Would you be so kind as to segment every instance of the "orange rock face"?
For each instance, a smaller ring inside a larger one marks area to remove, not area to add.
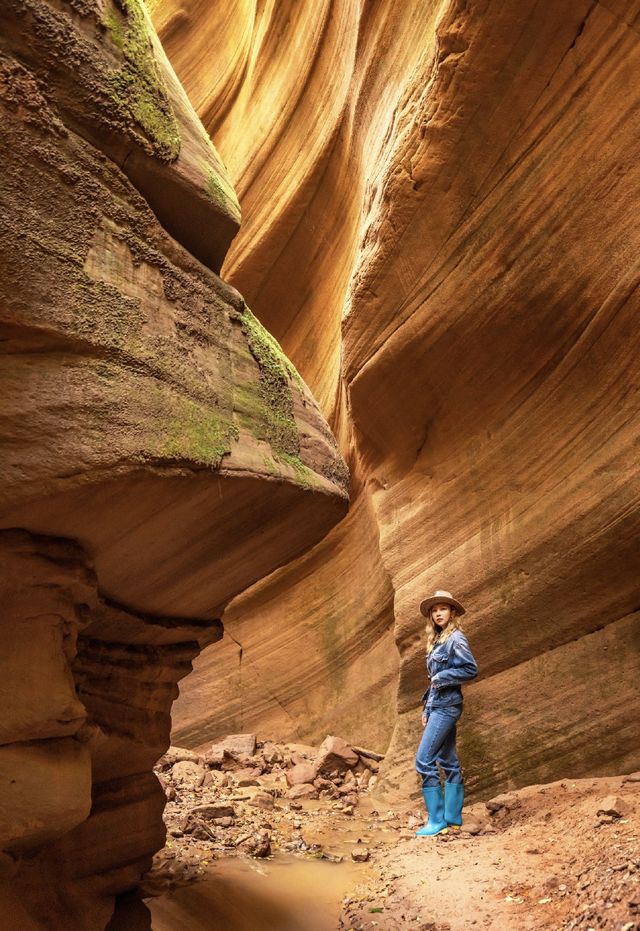
[[[359,496],[347,517],[315,548],[232,601],[224,615],[225,639],[200,656],[173,709],[173,739],[178,743],[199,746],[221,734],[250,729],[282,739],[302,738],[319,743],[328,733],[337,732],[371,746],[385,746],[396,718],[397,656],[393,640],[393,591],[380,561],[375,523],[365,496]]]
[[[639,768],[639,656],[638,331],[638,1],[404,3],[292,0],[257,6],[233,1],[214,13],[202,0],[153,0],[153,18],[182,90],[138,0],[5,1],[0,12],[0,90],[3,140],[2,255],[3,496],[1,502],[5,716],[1,737],[3,876],[0,904],[24,928],[103,928],[118,894],[132,888],[162,840],[160,793],[150,765],[168,743],[170,704],[198,649],[219,637],[221,615],[229,637],[201,658],[176,707],[177,736],[192,745],[248,729],[315,740],[329,731],[388,751],[379,786],[403,799],[416,790],[413,763],[425,680],[421,596],[437,588],[451,589],[468,608],[467,632],[482,674],[468,689],[459,735],[469,794],[482,795],[544,779]],[[353,508],[345,521],[346,471],[321,410],[335,433],[353,476]]]
[[[163,54],[143,5],[136,0],[58,4],[44,0],[10,1],[0,9],[0,123],[3,140],[3,178],[0,196],[2,259],[0,326],[3,396],[0,515],[1,684],[4,711],[0,734],[0,908],[14,928],[89,931],[106,927],[118,896],[134,888],[164,840],[164,794],[151,769],[169,742],[171,703],[198,650],[222,636],[220,616],[232,596],[315,545],[346,512],[348,474],[333,437],[306,384],[236,291],[216,274],[239,222],[238,204],[223,165]]]
[[[243,206],[244,222],[225,262],[224,275],[242,291],[306,377],[336,431],[353,471],[362,520],[352,517],[294,570],[286,569],[238,598],[227,610],[244,650],[228,646],[228,679],[244,697],[219,715],[197,710],[197,695],[215,688],[205,670],[184,689],[176,722],[184,734],[223,732],[229,723],[270,727],[286,711],[301,738],[322,725],[302,704],[311,695],[333,708],[332,662],[316,647],[308,658],[297,639],[284,643],[283,623],[312,627],[311,645],[329,616],[336,643],[347,626],[356,642],[381,645],[376,667],[391,680],[399,667],[398,718],[381,782],[391,794],[416,791],[412,755],[420,733],[418,701],[425,684],[420,597],[437,588],[451,589],[468,607],[467,631],[481,669],[480,680],[467,688],[467,710],[459,728],[469,789],[482,794],[540,779],[638,767],[638,693],[629,680],[638,663],[639,525],[637,450],[640,421],[637,389],[639,340],[636,200],[638,187],[638,3],[564,4],[447,2],[428,4],[281,3],[249,12],[242,3],[228,5],[223,23],[213,22],[202,2],[159,0],[153,12],[164,47],[224,159]],[[355,706],[371,708],[368,680],[350,694],[341,732],[354,737]],[[371,617],[370,590],[386,593],[388,628]],[[317,572],[345,579],[343,587],[316,600]],[[388,655],[390,623],[399,653]],[[250,681],[254,657],[261,678]]]

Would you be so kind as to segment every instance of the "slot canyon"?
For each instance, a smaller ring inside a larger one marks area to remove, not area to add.
[[[222,787],[247,760],[213,752],[228,735],[256,735],[263,767],[314,764],[317,788],[336,799],[326,758],[338,759],[345,787],[362,786],[363,825],[385,810],[407,813],[423,805],[415,767],[426,678],[424,597],[446,588],[467,607],[464,625],[480,674],[466,686],[458,737],[468,804],[479,820],[475,837],[404,840],[407,860],[425,846],[474,873],[474,843],[527,845],[517,833],[547,805],[571,833],[571,810],[598,817],[598,838],[616,829],[608,871],[637,885],[640,746],[640,302],[640,0],[223,0],[0,0],[0,96],[3,163],[0,196],[2,413],[0,531],[1,592],[0,927],[15,931],[181,931],[232,927],[212,903],[191,899],[208,919],[177,917],[163,901],[206,887],[200,882],[147,908],[154,856],[166,849],[172,766],[229,765]],[[640,889],[583,918],[549,895],[553,918],[486,916],[477,927],[640,929]],[[425,919],[374,907],[328,928],[464,928],[469,917]],[[597,859],[586,828],[570,852],[585,877]],[[422,879],[395,860],[401,899],[413,902]],[[269,931],[316,931],[314,927],[276,918]],[[503,908],[527,905],[515,882]],[[358,877],[349,875],[331,894],[348,897]],[[248,879],[233,866],[224,881],[243,889]],[[268,803],[287,804],[276,779]],[[486,803],[496,827],[482,831]]]

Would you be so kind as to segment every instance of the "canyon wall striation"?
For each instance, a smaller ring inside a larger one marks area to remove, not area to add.
[[[451,0],[395,4],[346,0],[227,4],[221,22],[213,21],[203,0],[156,0],[152,14],[167,54],[224,160],[243,207],[243,225],[222,266],[225,278],[240,290],[306,378],[334,429],[353,475],[354,512],[313,551],[235,599],[224,614],[238,645],[229,642],[223,667],[203,656],[176,705],[176,732],[195,745],[236,726],[313,738],[324,729],[389,748],[380,786],[391,798],[417,792],[412,755],[420,735],[419,700],[425,686],[421,598],[439,587],[453,591],[468,608],[467,630],[480,667],[480,678],[468,687],[459,736],[469,792],[481,796],[544,779],[638,769],[640,556],[637,543],[640,526],[638,353],[638,185],[640,5],[636,0],[569,0],[561,4]],[[221,700],[205,707],[210,690]]]
[[[468,607],[467,629],[481,674],[468,688],[460,740],[469,793],[481,797],[535,781],[638,769],[640,628],[638,318],[637,144],[640,3],[635,0],[568,0],[563,4],[453,0],[397,4],[349,0],[232,2],[214,10],[203,0],[155,0],[149,5],[162,45],[140,0],[5,0],[0,9],[0,97],[4,161],[0,204],[3,489],[0,504],[2,675],[0,906],[25,931],[126,926],[131,893],[163,840],[163,796],[150,768],[167,744],[177,683],[195,666],[174,707],[175,737],[194,747],[233,729],[314,740],[329,732],[388,751],[378,788],[390,799],[416,793],[413,765],[425,679],[420,598],[437,588],[450,588]],[[352,475],[352,509],[347,513],[347,462]]]
[[[0,560],[3,718],[0,731],[0,909],[11,927],[34,931],[100,931],[131,906],[127,900],[164,841],[164,794],[151,768],[169,743],[171,705],[199,650],[222,637],[221,615],[232,597],[316,544],[347,511],[347,469],[321,411],[303,380],[238,292],[217,275],[241,216],[226,169],[164,55],[143,4],[135,0],[7,0],[0,9],[0,93],[3,175],[0,193],[2,435],[0,517]]]

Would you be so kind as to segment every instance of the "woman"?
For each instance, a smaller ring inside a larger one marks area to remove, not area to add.
[[[424,708],[422,716],[424,731],[416,756],[416,769],[422,780],[422,792],[428,816],[427,824],[415,833],[420,836],[431,836],[446,832],[450,826],[456,831],[462,823],[462,812],[464,789],[460,764],[456,751],[456,724],[462,712],[463,703],[461,684],[476,678],[477,665],[471,653],[467,639],[460,626],[459,619],[466,611],[461,604],[447,591],[436,591],[434,595],[424,600],[420,606],[421,613],[428,618],[426,663],[431,685],[423,696]],[[437,763],[445,773],[444,794],[441,787]]]

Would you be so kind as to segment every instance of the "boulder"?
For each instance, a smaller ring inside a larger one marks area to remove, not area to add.
[[[271,839],[268,831],[260,831],[254,836],[247,840],[244,845],[248,853],[255,858],[262,858],[270,856],[271,852]]]
[[[197,839],[206,841],[215,839],[215,831],[206,821],[189,815],[186,820],[182,828],[183,834],[187,834]]]
[[[140,884],[141,892],[145,897],[151,897],[163,894],[184,885],[188,885],[202,876],[204,870],[196,853],[181,851],[179,855],[176,850],[165,847],[154,855],[151,869],[143,876]]]
[[[487,809],[493,814],[501,810],[509,811],[520,807],[521,805],[520,799],[513,795],[504,793],[494,797],[485,803]]]
[[[222,740],[218,741],[213,745],[212,750],[219,747],[235,755],[254,756],[256,749],[256,734],[236,734],[234,735],[229,735]]]
[[[262,774],[262,767],[243,767],[233,771],[233,776],[240,785],[240,780],[247,779],[258,779]]]
[[[179,762],[189,762],[198,763],[202,760],[199,755],[185,748],[175,747],[171,746],[162,757],[158,760],[157,767],[164,770],[169,769],[175,764]]]
[[[235,817],[236,813],[234,806],[229,804],[221,803],[196,805],[190,810],[190,814],[198,818],[208,821],[225,817]]]
[[[318,789],[312,784],[305,783],[294,785],[287,791],[287,797],[291,799],[299,799],[303,798],[310,799],[317,799],[319,796]]]
[[[354,848],[351,852],[351,859],[356,862],[368,862],[370,855],[369,849],[362,847],[360,848]]]
[[[255,787],[260,785],[260,781],[257,777],[244,775],[236,780],[239,787]]]
[[[617,819],[625,817],[629,814],[629,807],[627,803],[618,797],[614,796],[608,796],[600,802],[596,813],[598,816],[602,815]]]
[[[203,767],[196,763],[188,761],[182,761],[173,765],[170,771],[173,783],[187,788],[194,789],[202,785],[205,775],[205,771]]]
[[[258,792],[249,800],[248,805],[266,810],[274,808],[275,802],[273,796],[264,792]]]
[[[225,749],[224,752],[224,756],[221,768],[223,771],[235,773],[236,772],[245,771],[249,766],[251,759],[248,755]]]
[[[317,771],[315,765],[307,762],[302,762],[294,766],[286,772],[287,785],[292,786],[313,783],[317,775]]]
[[[358,777],[358,785],[360,789],[366,789],[371,779],[372,773],[369,769],[364,769]]]
[[[335,772],[341,773],[356,766],[359,761],[359,757],[347,743],[342,738],[331,736],[327,736],[321,745],[317,763],[317,772],[324,774],[329,774]]]
[[[220,768],[224,762],[225,756],[225,752],[223,748],[215,744],[210,750],[205,753],[204,758],[205,763],[212,768]]]

